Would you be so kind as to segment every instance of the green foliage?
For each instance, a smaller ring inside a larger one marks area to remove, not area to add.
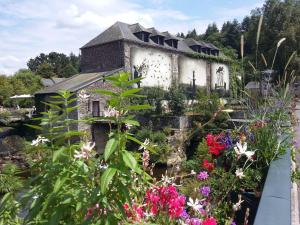
[[[9,101],[9,97],[13,95],[13,87],[8,77],[4,75],[1,75],[0,78],[0,105],[7,105]]]
[[[293,171],[292,170],[292,174],[291,178],[292,182],[297,182],[297,184],[300,180],[300,172],[298,168],[297,170]]]
[[[186,97],[182,89],[173,84],[169,91],[167,99],[168,99],[168,104],[172,114],[175,115],[179,116],[184,114],[186,106],[185,103]]]
[[[152,106],[152,109],[150,110],[143,111],[140,113],[149,113],[154,114],[161,115],[165,112],[164,111],[162,104],[162,99],[163,101],[166,97],[167,93],[168,92],[159,87],[144,87],[140,92],[141,95],[144,95],[144,98],[131,99],[132,103],[139,104],[148,104]]]
[[[29,70],[25,69],[20,69],[12,78],[12,82],[13,84],[15,80],[20,80],[23,84],[25,86],[26,90],[25,94],[32,94],[41,88],[40,77],[35,74]]]
[[[23,185],[23,182],[21,178],[17,176],[17,173],[20,172],[18,168],[15,164],[11,163],[8,163],[4,165],[0,172],[0,193],[4,193],[13,192],[20,189]]]
[[[152,147],[155,151],[155,153],[151,155],[151,159],[154,163],[157,162],[161,162],[165,163],[168,155],[171,150],[171,146],[168,143],[167,138],[165,133],[161,131],[152,131],[150,128],[146,127],[145,128],[139,129],[136,134],[135,134],[138,139],[142,140],[149,139]]]
[[[13,102],[9,97],[13,95],[28,94],[32,94],[38,90],[41,86],[40,79],[40,77],[39,77],[29,70],[23,69],[21,69],[12,76],[0,76],[0,105],[11,106]],[[28,106],[33,104],[33,103],[32,99],[22,99],[18,100],[13,100],[16,101],[21,106]]]
[[[54,68],[51,64],[47,63],[43,63],[41,64],[37,67],[36,74],[43,78],[51,78],[57,76],[57,74],[55,74],[54,69]]]
[[[31,71],[36,72],[40,71],[38,74],[45,78],[49,78],[53,76],[66,77],[72,76],[73,75],[79,72],[79,65],[80,57],[75,55],[72,53],[68,56],[62,53],[52,52],[48,54],[46,54],[42,53],[38,56],[29,60],[27,64],[28,67]],[[41,67],[44,69],[43,70],[39,69],[40,65],[45,65]]]
[[[72,76],[76,74],[77,72],[78,74],[78,70],[76,70],[76,68],[70,63],[66,65],[62,70],[60,75],[61,77],[65,77],[67,78]]]
[[[8,193],[4,195],[0,201],[0,225],[20,225],[23,223],[22,222],[18,215],[19,213],[20,208],[20,204],[15,200],[15,196],[11,193]]]
[[[200,116],[199,122],[204,123],[206,124],[205,130],[206,129],[228,128],[226,122],[228,118],[228,115],[223,112],[219,112],[222,106],[221,103],[218,93],[214,92],[209,94],[204,89],[200,89],[197,91],[197,95],[196,102],[193,106],[193,112]]]
[[[110,95],[109,106],[119,113],[104,118],[113,125],[106,145],[104,155],[97,158],[93,157],[95,153],[86,143],[74,142],[74,137],[81,135],[81,133],[73,131],[73,125],[79,122],[70,118],[70,113],[77,109],[72,105],[76,100],[72,94],[66,91],[61,92],[58,96],[54,96],[50,102],[46,103],[50,108],[48,112],[44,112],[39,125],[27,125],[33,128],[43,131],[43,138],[48,138],[50,142],[39,143],[35,148],[37,155],[32,165],[33,177],[25,188],[26,192],[22,198],[21,207],[29,207],[28,214],[23,222],[27,224],[115,224],[124,219],[124,213],[123,204],[139,194],[136,187],[140,182],[142,189],[146,188],[149,176],[141,170],[138,162],[140,159],[138,154],[134,154],[126,149],[127,142],[132,141],[138,144],[143,144],[124,128],[124,124],[139,125],[134,119],[131,111],[151,108],[147,105],[130,105],[130,98],[141,97],[138,93],[141,89],[131,89],[132,81],[128,81],[129,75],[125,73],[108,78],[120,90],[117,94],[99,90],[94,92]],[[99,212],[90,215],[87,210],[98,204]],[[89,152],[86,158],[81,156],[75,157],[83,149]],[[11,210],[2,203],[0,209]],[[108,167],[103,167],[104,162]],[[160,139],[159,135],[154,139]]]
[[[278,139],[277,135],[274,135],[274,131],[277,131],[276,126],[275,128],[273,124],[268,124],[266,125],[260,129],[256,129],[254,130],[255,142],[250,146],[254,149],[257,149],[256,153],[257,155],[258,160],[257,164],[260,164],[260,166],[264,166],[262,165],[268,166],[274,160],[278,158],[278,156],[282,155],[285,151],[286,146],[281,145],[281,140]]]

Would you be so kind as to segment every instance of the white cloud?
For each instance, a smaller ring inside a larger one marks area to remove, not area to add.
[[[195,27],[201,32],[205,31],[207,25],[213,21],[194,18],[178,10],[172,9],[167,9],[161,6],[168,0],[147,0],[154,6],[151,8],[146,8],[132,0],[50,0],[0,0],[0,9],[1,13],[0,18],[0,72],[12,73],[23,67],[26,67],[26,63],[31,57],[35,57],[42,52],[47,53],[54,51],[66,53],[74,52],[75,54],[79,54],[79,48],[115,22],[120,21],[131,23],[139,22],[146,27],[150,27],[154,26],[163,31],[167,30],[174,33],[181,32],[186,32]],[[220,15],[220,19],[216,22],[221,25],[221,18],[224,15]]]

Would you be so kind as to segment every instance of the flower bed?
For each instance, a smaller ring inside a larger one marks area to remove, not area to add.
[[[130,87],[139,80],[129,80],[129,74],[122,73],[116,76],[106,78],[121,90],[117,93],[100,90],[94,92],[110,96],[108,111],[102,118],[95,119],[108,121],[111,129],[103,156],[99,156],[94,149],[94,144],[90,142],[87,134],[71,130],[72,124],[79,122],[69,118],[69,114],[76,108],[68,106],[75,100],[70,92],[62,92],[54,98],[57,100],[47,104],[52,108],[45,113],[40,125],[30,126],[40,130],[46,129],[42,136],[32,142],[31,149],[32,153],[27,156],[31,164],[32,179],[24,186],[25,193],[21,200],[16,197],[18,192],[10,192],[3,197],[0,206],[0,224],[91,224],[95,225],[110,224],[161,224],[210,225],[223,224],[227,225],[242,224],[252,224],[255,216],[255,206],[259,200],[269,166],[272,162],[285,153],[289,144],[277,138],[287,132],[287,128],[280,127],[281,121],[289,118],[286,105],[272,110],[268,110],[268,114],[259,114],[253,123],[231,130],[227,130],[216,133],[208,133],[198,146],[191,159],[185,163],[184,171],[171,177],[165,175],[159,180],[152,177],[153,166],[150,161],[150,153],[154,154],[157,147],[148,139],[143,142],[137,139],[131,131],[132,127],[141,125],[134,118],[134,111],[148,109],[149,105],[132,105],[130,99],[140,97],[137,93],[142,89]],[[28,212],[24,219],[19,217],[19,211],[27,208]],[[83,141],[76,143],[72,142],[73,138],[80,136]],[[137,146],[137,149],[128,149],[128,146]],[[94,119],[87,119],[86,122],[91,123]]]

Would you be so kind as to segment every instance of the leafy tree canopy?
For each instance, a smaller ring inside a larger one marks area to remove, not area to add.
[[[52,52],[48,54],[41,53],[40,55],[30,59],[27,64],[28,68],[32,71],[35,72],[45,78],[49,76],[68,77],[73,75],[79,72],[80,61],[80,57],[72,53],[68,56],[62,53]],[[38,70],[43,70],[41,74],[41,71]]]

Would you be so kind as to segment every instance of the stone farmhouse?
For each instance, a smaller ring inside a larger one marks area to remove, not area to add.
[[[147,29],[137,23],[131,25],[121,22],[117,22],[90,41],[81,48],[81,73],[47,87],[35,93],[36,106],[37,112],[42,112],[47,110],[47,106],[41,103],[49,100],[51,96],[56,94],[61,90],[68,90],[74,93],[78,100],[72,104],[78,105],[78,110],[74,111],[71,117],[79,120],[85,117],[95,117],[102,116],[104,112],[106,103],[106,96],[90,93],[89,91],[95,89],[101,89],[114,90],[110,83],[105,81],[106,77],[122,71],[131,72],[133,78],[140,76],[144,77],[140,85],[143,87],[160,87],[166,90],[174,83],[191,86],[193,84],[197,86],[206,88],[209,92],[215,89],[229,90],[229,67],[225,58],[217,47],[212,44],[190,39],[185,39],[177,37],[167,32],[161,32],[152,27]],[[75,129],[88,131],[96,143],[97,149],[100,153],[103,151],[107,136],[108,124],[102,121],[90,125],[80,124]],[[88,99],[80,99],[81,93],[88,93]]]

